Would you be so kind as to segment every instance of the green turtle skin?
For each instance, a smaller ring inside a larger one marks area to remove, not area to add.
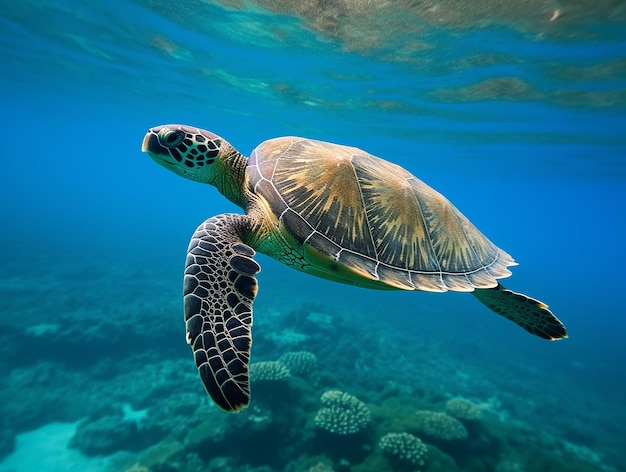
[[[567,337],[565,327],[542,302],[504,288],[497,280],[511,275],[508,267],[516,265],[512,257],[492,243],[444,197],[401,167],[356,148],[297,137],[282,137],[263,142],[246,158],[224,139],[211,132],[185,125],[164,125],[150,129],[144,138],[142,149],[159,164],[188,179],[213,185],[230,200],[244,209],[245,214],[225,214],[211,217],[198,227],[189,245],[184,278],[184,307],[187,335],[201,379],[208,393],[217,404],[226,411],[238,411],[250,404],[249,368],[251,342],[252,308],[258,285],[255,275],[261,270],[254,257],[256,251],[262,252],[298,270],[334,281],[375,289],[471,292],[491,310],[513,321],[531,333],[550,341]]]

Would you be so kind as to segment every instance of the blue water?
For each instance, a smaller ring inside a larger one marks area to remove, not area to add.
[[[209,471],[415,470],[379,448],[380,438],[389,432],[410,432],[428,445],[423,471],[626,471],[623,449],[626,437],[623,277],[626,181],[626,12],[611,1],[571,3],[560,8],[541,0],[506,6],[498,2],[368,2],[212,1],[29,1],[4,4],[0,17],[2,131],[0,139],[0,367],[0,471]],[[297,135],[356,146],[401,165],[448,197],[476,226],[520,263],[505,285],[545,301],[568,327],[569,339],[551,343],[532,336],[488,310],[469,295],[366,291],[308,277],[261,255],[260,291],[255,304],[253,362],[278,360],[285,352],[308,351],[317,357],[317,369],[287,380],[252,383],[252,405],[240,415],[227,415],[212,405],[204,392],[185,342],[181,295],[182,273],[188,238],[199,223],[216,214],[238,210],[211,187],[187,181],[163,170],[139,150],[148,127],[178,121],[220,133],[247,156],[264,138]],[[363,401],[371,412],[371,422],[355,436],[332,435],[314,424],[322,392],[338,388]],[[483,411],[481,421],[463,420],[468,438],[450,442],[424,435],[414,425],[415,410],[446,411],[446,401],[457,396],[470,401]]]

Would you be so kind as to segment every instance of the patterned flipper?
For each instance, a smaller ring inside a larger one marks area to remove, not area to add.
[[[250,357],[252,317],[252,304],[257,292],[257,281],[254,276],[261,268],[253,259],[255,250],[243,243],[239,235],[245,226],[247,217],[243,215],[225,214],[210,218],[198,227],[192,238],[189,246],[184,279],[184,309],[188,342],[192,348],[197,368],[206,390],[216,404],[227,411],[239,411],[248,405],[250,398],[248,366]]]
[[[480,301],[493,311],[514,322],[529,332],[542,338],[550,340],[562,339],[567,337],[566,329],[559,319],[551,312],[545,304],[526,295],[513,292],[499,284],[495,287],[490,289],[477,289],[472,292]]]

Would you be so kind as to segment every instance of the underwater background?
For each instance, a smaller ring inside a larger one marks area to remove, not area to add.
[[[624,295],[626,190],[626,6],[610,0],[440,1],[331,0],[45,1],[5,2],[0,13],[1,115],[0,154],[0,471],[125,471],[129,472],[266,471],[626,471],[626,404]],[[260,291],[254,306],[252,404],[236,416],[222,412],[206,396],[185,341],[181,299],[183,267],[189,236],[206,217],[238,210],[212,187],[187,181],[157,166],[140,148],[147,128],[166,123],[184,123],[214,131],[247,155],[263,140],[282,135],[297,135],[355,146],[401,165],[449,198],[481,231],[520,262],[504,285],[545,301],[568,328],[568,340],[545,342],[491,312],[468,294],[370,291],[309,277],[261,255]]]

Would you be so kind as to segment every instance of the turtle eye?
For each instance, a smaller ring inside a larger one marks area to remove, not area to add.
[[[182,142],[185,137],[185,133],[179,129],[164,128],[159,131],[158,135],[160,143],[164,146],[170,148],[176,147]]]

